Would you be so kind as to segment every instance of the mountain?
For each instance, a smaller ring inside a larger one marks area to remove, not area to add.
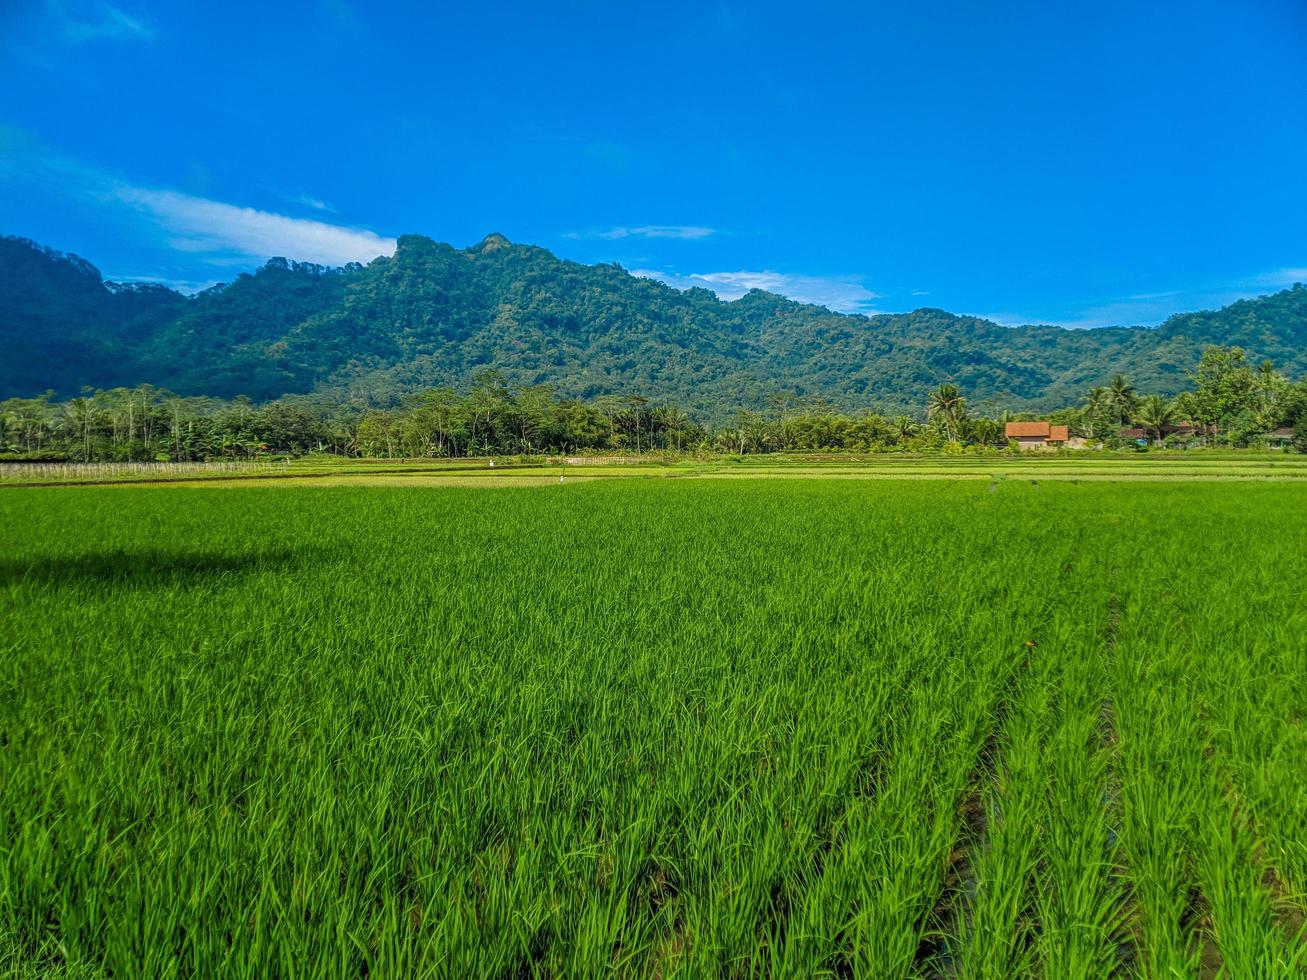
[[[139,284],[123,285],[105,282],[96,268],[79,257],[44,248],[24,239],[0,236],[0,394],[33,394],[49,387],[67,394],[75,393],[84,385],[107,386],[135,376],[136,355],[164,323],[182,314],[189,302],[180,294],[161,286]]]
[[[700,288],[682,292],[608,264],[580,265],[493,234],[467,250],[412,235],[400,238],[395,255],[337,269],[274,258],[256,272],[189,297],[160,286],[107,283],[87,261],[13,237],[0,239],[0,396],[150,383],[181,393],[270,398],[312,391],[384,405],[422,386],[464,382],[480,368],[495,367],[513,384],[554,384],[563,394],[589,397],[609,392],[634,393],[677,403],[709,419],[722,419],[741,407],[762,407],[774,395],[822,396],[845,408],[919,409],[926,389],[947,379],[960,384],[974,404],[992,400],[1010,408],[1047,408],[1080,400],[1085,389],[1121,371],[1144,391],[1175,393],[1207,344],[1236,344],[1294,376],[1307,373],[1307,290],[1301,286],[1213,311],[1174,316],[1158,327],[1071,330],[1050,326],[1009,327],[936,309],[868,316],[840,314],[757,290],[729,303]]]

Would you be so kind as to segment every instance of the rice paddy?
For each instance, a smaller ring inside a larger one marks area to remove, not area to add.
[[[360,459],[329,456],[283,457],[191,463],[0,463],[0,485],[40,486],[138,483],[264,485],[445,486],[502,486],[539,484],[564,480],[645,477],[670,478],[900,479],[989,480],[1008,479],[1083,480],[1307,480],[1307,455],[1263,450],[1194,451],[1085,452],[958,455],[866,454],[764,454],[743,456],[654,454],[628,457],[559,457],[537,456],[443,459]]]
[[[963,460],[955,470],[904,460],[936,480],[873,469],[882,479],[816,479],[857,473],[752,470],[753,479],[618,479],[597,468],[481,474],[341,475],[221,480],[203,486],[3,487],[0,498],[0,967],[18,976],[648,976],[899,977],[1301,976],[1307,963],[1307,546],[1302,467],[1204,473],[1201,459],[1136,474],[1101,460],[1058,471],[1056,461]],[[685,465],[629,475],[724,476]]]

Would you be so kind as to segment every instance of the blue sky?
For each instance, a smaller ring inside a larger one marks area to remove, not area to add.
[[[383,253],[406,231],[468,246],[493,230],[583,262],[613,261],[679,285],[704,283],[729,298],[754,285],[846,310],[891,311],[933,306],[1012,322],[1143,323],[1307,280],[1307,5],[1301,0],[792,4],[747,3],[373,4],[343,0],[258,5],[30,0],[0,4],[0,229],[83,255],[113,278],[157,279],[192,289],[254,267],[273,254],[333,264]]]

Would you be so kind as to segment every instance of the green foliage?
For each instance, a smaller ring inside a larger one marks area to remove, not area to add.
[[[99,271],[80,258],[41,247],[25,239],[0,236],[0,395],[38,395],[49,388],[73,393],[85,385],[108,386],[131,374],[137,382],[160,370],[156,364],[142,374],[136,368],[141,342],[189,306],[184,296],[160,286],[108,284],[102,281]]]
[[[1245,352],[1237,347],[1212,347],[1205,350],[1192,376],[1194,390],[1187,403],[1196,420],[1210,427],[1227,428],[1237,418],[1253,409],[1259,382],[1251,367],[1246,363]]]
[[[1154,439],[1161,441],[1165,437],[1167,428],[1176,420],[1176,410],[1174,404],[1159,395],[1151,394],[1140,401],[1136,410],[1136,418],[1150,433]]]
[[[23,395],[152,382],[182,394],[273,400],[289,393],[317,392],[341,401],[392,409],[409,395],[429,388],[462,384],[479,370],[492,367],[517,389],[549,385],[569,399],[633,393],[680,406],[708,424],[725,424],[740,410],[763,411],[779,397],[824,398],[844,412],[873,408],[889,415],[918,410],[922,392],[946,382],[959,386],[975,406],[1000,402],[1013,408],[1046,410],[1078,400],[1085,389],[1123,372],[1144,390],[1172,396],[1182,389],[1205,344],[1237,344],[1296,376],[1307,370],[1307,291],[1300,287],[1212,312],[1175,316],[1156,329],[1068,330],[1045,326],[1009,328],[932,309],[872,316],[843,316],[758,291],[726,303],[704,290],[679,291],[611,265],[587,266],[560,260],[541,248],[511,244],[498,235],[465,251],[413,235],[401,237],[394,256],[336,270],[281,260],[188,299],[161,287],[107,286],[90,264],[14,239],[0,239],[0,391]],[[1129,418],[1131,406],[1117,403],[1118,421]]]
[[[1115,421],[1120,424],[1128,424],[1139,407],[1139,397],[1135,386],[1129,382],[1123,374],[1118,373],[1112,377],[1108,386],[1106,397],[1108,407]]]
[[[547,385],[515,390],[494,372],[482,372],[466,393],[447,388],[425,391],[399,410],[346,408],[323,399],[289,398],[258,406],[241,397],[229,402],[204,398],[182,398],[152,387],[98,391],[57,404],[48,397],[0,401],[0,452],[31,457],[45,451],[79,461],[148,460],[164,453],[170,460],[228,459],[272,453],[294,455],[317,452],[374,457],[443,457],[494,454],[541,454],[630,447],[634,451],[685,449],[705,439],[705,431],[684,413],[637,398],[588,404],[557,397]]]
[[[966,400],[957,384],[945,383],[940,385],[930,393],[927,403],[927,418],[938,425],[949,441],[958,441],[967,418]]]
[[[369,457],[435,458],[482,455],[571,453],[598,450],[627,452],[712,450],[740,454],[784,452],[988,451],[1004,445],[1009,412],[972,416],[959,386],[947,382],[927,394],[924,427],[906,414],[890,420],[875,411],[841,413],[826,399],[771,398],[769,411],[739,410],[729,424],[705,428],[679,408],[654,404],[640,395],[604,395],[587,402],[561,397],[548,385],[515,388],[498,370],[483,370],[465,391],[450,387],[427,389],[392,409],[340,404],[327,397],[292,397],[258,406],[246,399],[181,398],[153,386],[85,392],[62,403],[51,395],[0,402],[0,454],[11,458],[49,456],[79,461],[198,460],[318,452]],[[1153,443],[1184,447],[1198,442],[1241,447],[1261,445],[1266,430],[1301,422],[1307,409],[1307,384],[1291,384],[1267,362],[1259,367],[1253,390],[1241,385],[1234,417],[1204,423],[1200,407],[1231,373],[1214,368],[1235,356],[1219,347],[1204,355],[1205,373],[1197,377],[1209,388],[1180,394],[1173,402],[1153,393],[1140,399],[1123,375],[1114,379],[1115,397],[1107,387],[1092,388],[1084,408],[1061,408],[1045,415],[1051,423],[1118,448],[1146,435]],[[1118,418],[1125,404],[1142,431],[1121,430]]]

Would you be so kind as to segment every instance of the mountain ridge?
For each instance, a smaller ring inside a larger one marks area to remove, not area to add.
[[[907,313],[844,314],[758,290],[728,301],[703,288],[680,290],[609,263],[586,266],[493,233],[465,250],[417,234],[399,237],[394,255],[337,268],[275,258],[249,273],[189,297],[160,285],[106,282],[90,261],[24,239],[0,236],[0,385],[0,397],[150,382],[182,394],[269,398],[309,392],[385,405],[418,388],[465,382],[475,371],[492,366],[515,384],[551,384],[566,395],[636,394],[679,403],[712,419],[784,397],[828,399],[839,407],[916,408],[925,389],[946,380],[960,384],[973,400],[1041,410],[1079,398],[1085,388],[1123,371],[1142,388],[1168,394],[1181,390],[1204,345],[1236,343],[1293,375],[1307,372],[1307,291],[1300,286],[1215,310],[1175,315],[1156,327],[1065,328],[1051,325],[1007,326],[926,306]]]

